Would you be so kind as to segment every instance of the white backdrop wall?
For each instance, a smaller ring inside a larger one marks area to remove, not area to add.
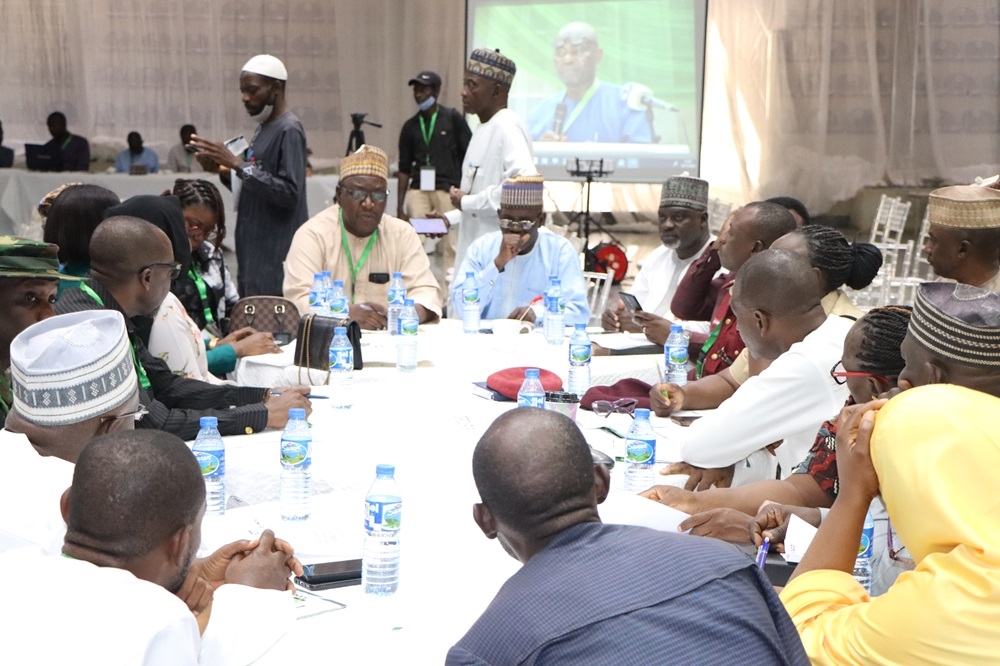
[[[67,114],[70,130],[100,143],[113,140],[123,147],[126,134],[134,129],[163,154],[177,140],[180,125],[193,122],[201,134],[219,140],[254,129],[239,100],[238,77],[242,64],[251,56],[265,51],[282,58],[288,69],[287,100],[304,124],[310,146],[319,157],[341,157],[347,144],[351,112],[368,112],[386,128],[365,127],[368,141],[395,154],[399,127],[415,110],[407,80],[424,68],[438,71],[444,80],[443,103],[458,105],[464,58],[464,0],[0,0],[0,114],[9,146],[48,140],[45,120],[49,112],[59,109]]]
[[[824,211],[835,201],[849,199],[863,186],[880,184],[931,185],[941,180],[965,183],[1000,170],[998,99],[1000,95],[1000,5],[994,0],[710,0],[703,133],[702,174],[713,184],[713,194],[738,203],[787,193],[803,200],[811,210]]]

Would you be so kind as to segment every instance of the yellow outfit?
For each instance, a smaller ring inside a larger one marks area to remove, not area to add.
[[[838,289],[827,294],[821,299],[821,304],[826,314],[849,317],[858,320],[863,314],[854,304],[846,293]],[[740,386],[750,377],[749,360],[749,352],[744,348],[729,369],[731,376]]]
[[[922,664],[997,664],[1000,659],[1000,503],[995,492],[1000,479],[1000,433],[994,428],[1000,400],[984,393],[949,385],[932,385],[909,390],[890,400],[878,414],[870,448],[889,518],[917,564],[913,571],[903,573],[885,594],[871,600],[849,573],[826,570],[810,571],[793,580],[780,594],[813,664],[868,664],[916,666]]]

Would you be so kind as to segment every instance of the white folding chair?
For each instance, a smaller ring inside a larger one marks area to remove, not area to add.
[[[583,272],[583,276],[587,282],[587,298],[591,314],[590,321],[590,325],[600,325],[602,315],[607,306],[611,289],[613,285],[612,275],[607,273],[595,272]]]

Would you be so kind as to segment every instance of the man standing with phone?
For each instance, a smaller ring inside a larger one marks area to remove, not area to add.
[[[398,201],[397,207],[399,219],[424,218],[432,213],[441,215],[455,208],[450,199],[449,189],[461,185],[462,160],[468,147],[472,133],[462,113],[458,110],[440,105],[441,78],[435,71],[423,71],[408,81],[419,111],[404,123],[399,140]],[[442,303],[447,299],[446,274],[454,264],[458,232],[455,228],[438,241],[430,237],[425,243],[425,248],[431,257],[431,268],[441,288]]]
[[[236,253],[239,264],[238,291],[241,297],[282,294],[283,274],[282,265],[296,231],[308,218],[306,191],[306,138],[301,122],[288,108],[285,97],[287,70],[279,59],[270,55],[256,55],[244,64],[239,80],[243,104],[247,112],[259,125],[249,145],[242,137],[222,143],[211,142],[194,134],[189,143],[198,150],[197,157],[205,170],[220,173],[220,180],[232,190],[237,207],[237,223],[235,233]]]

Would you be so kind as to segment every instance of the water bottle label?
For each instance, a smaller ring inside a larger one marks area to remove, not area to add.
[[[517,399],[518,407],[533,407],[544,408],[545,404],[545,398],[544,394],[519,394]]]
[[[329,352],[329,367],[331,371],[345,370],[354,368],[353,355],[353,347],[346,347],[344,348],[331,348]]]
[[[401,526],[401,502],[382,502],[370,500],[366,502],[366,521],[365,525],[366,529],[369,533],[373,532],[392,533],[397,532]]]
[[[566,308],[566,302],[565,298],[560,297],[557,299],[558,311],[564,315]]]
[[[573,344],[571,343],[569,347],[569,354],[570,362],[576,364],[582,364],[589,363],[591,359],[592,348],[590,344]]]
[[[311,462],[310,448],[308,442],[300,442],[282,439],[280,446],[280,451],[281,463],[284,465],[309,465]]]
[[[388,302],[391,304],[403,305],[406,293],[405,288],[390,288],[388,291]]]
[[[858,552],[858,558],[864,557],[869,558],[872,556],[872,535],[869,530],[864,530],[860,542]]]
[[[348,312],[347,300],[343,297],[338,297],[330,300],[330,309],[331,315],[335,318],[347,318]]]
[[[479,295],[478,288],[474,289],[463,289],[463,299],[464,303],[469,304],[474,304],[478,303],[479,299]]]
[[[322,304],[322,298],[321,293],[314,290],[310,290],[309,295],[309,305],[314,306]]]
[[[626,440],[626,462],[634,464],[647,464],[652,465],[655,460],[655,455],[656,439],[634,439],[630,438]]]
[[[667,354],[667,363],[670,365],[686,365],[688,361],[688,349],[684,346],[670,346],[666,348]]]
[[[558,297],[546,296],[544,300],[545,300],[545,311],[554,313],[559,312],[559,304],[560,298]]]
[[[407,319],[400,318],[399,323],[399,332],[403,335],[417,335],[418,329],[418,319],[414,318],[405,318]]]
[[[193,451],[202,473],[203,477],[210,478],[218,477],[224,475],[225,471],[225,461],[224,454],[217,456],[211,453],[203,451]]]

